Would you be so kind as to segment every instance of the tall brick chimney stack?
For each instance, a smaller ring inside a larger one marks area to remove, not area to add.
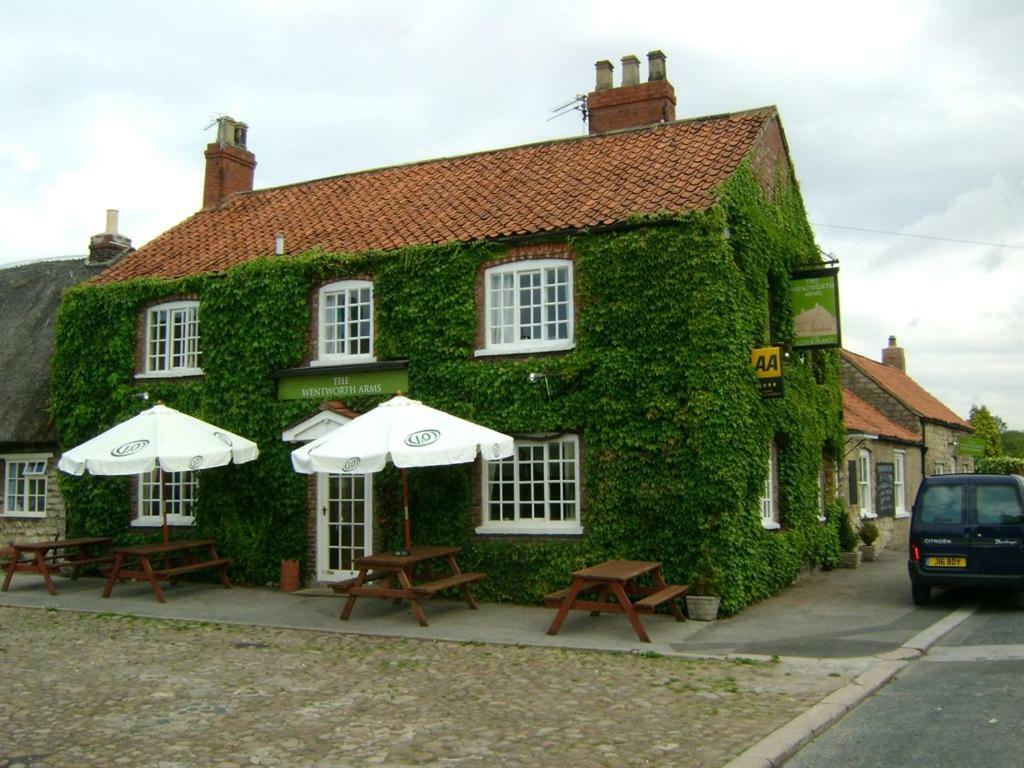
[[[231,195],[252,190],[256,163],[255,155],[246,149],[247,125],[227,116],[217,118],[217,141],[208,145],[205,152],[206,164],[203,197],[203,210],[215,208]]]
[[[630,55],[622,58],[622,84],[616,89],[613,84],[613,65],[606,60],[596,62],[596,89],[587,95],[589,130],[590,135],[666,122],[674,121],[676,100],[673,86],[666,80],[665,55],[659,50],[648,52],[648,82],[640,83],[640,62],[636,56]]]
[[[109,208],[106,212],[106,225],[105,232],[90,237],[89,254],[85,263],[92,265],[111,265],[128,253],[132,252],[131,240],[118,232],[118,210]]]
[[[905,350],[901,347],[897,346],[896,336],[892,335],[888,338],[888,346],[882,349],[882,364],[893,367],[905,373],[906,371]]]

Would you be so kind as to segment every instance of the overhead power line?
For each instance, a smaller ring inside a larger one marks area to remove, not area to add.
[[[922,235],[880,230],[849,226],[818,223],[811,222],[812,226],[835,228],[854,231],[903,237],[955,243],[979,245],[1020,250],[1024,250],[1024,246],[1010,244],[950,238]]]

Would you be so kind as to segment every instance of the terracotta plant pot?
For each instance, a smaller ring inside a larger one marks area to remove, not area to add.
[[[285,592],[290,592],[297,591],[300,587],[300,576],[299,561],[295,559],[281,561],[280,591]]]

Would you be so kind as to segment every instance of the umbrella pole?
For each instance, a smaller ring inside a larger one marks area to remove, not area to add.
[[[405,548],[407,551],[411,550],[411,538],[409,512],[409,500],[407,474],[407,470],[403,468],[399,470],[402,478],[403,500],[404,524]]]
[[[160,467],[161,487],[161,497],[162,523],[163,541],[165,545],[169,543],[169,533],[167,521],[168,488],[167,473]]]

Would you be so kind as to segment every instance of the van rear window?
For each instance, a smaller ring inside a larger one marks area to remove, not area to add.
[[[1024,513],[1014,487],[1007,485],[978,485],[976,489],[976,499],[975,508],[977,512],[978,524],[985,525],[1020,525],[1024,519]]]
[[[965,512],[963,502],[963,487],[956,485],[933,485],[924,487],[920,507],[919,519],[923,523],[950,524],[965,524]]]

